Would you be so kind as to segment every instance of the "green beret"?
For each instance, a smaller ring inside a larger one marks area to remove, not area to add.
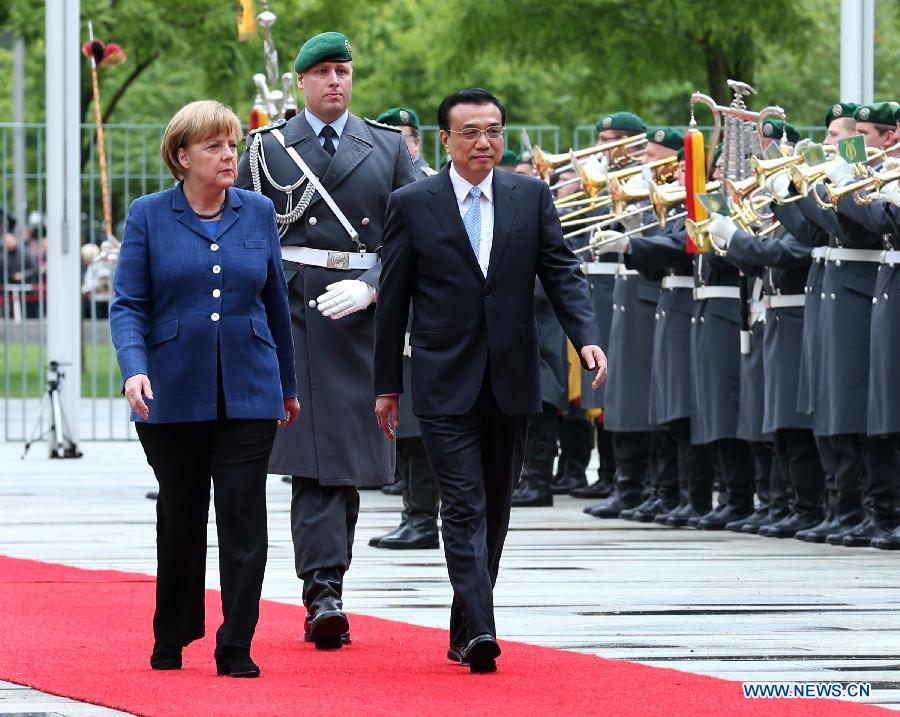
[[[519,155],[511,150],[507,149],[504,149],[500,163],[501,166],[516,166],[519,162]]]
[[[621,130],[641,132],[646,132],[646,123],[638,116],[630,112],[623,111],[605,115],[596,123],[596,131],[599,132],[603,130]]]
[[[312,37],[303,44],[296,58],[294,67],[297,74],[304,73],[316,64],[326,61],[335,62],[348,62],[352,60],[352,49],[349,39],[341,33],[335,32],[325,32]]]
[[[835,119],[848,118],[853,118],[855,112],[859,106],[857,103],[840,102],[832,106],[825,115],[825,127],[827,128]]]
[[[662,146],[672,150],[679,150],[684,148],[684,135],[676,129],[669,127],[661,127],[652,130],[648,130],[648,141]]]
[[[800,135],[797,129],[791,124],[779,119],[767,119],[763,122],[762,131],[764,137],[775,139],[780,141],[782,137],[786,135],[787,141],[793,144],[800,140]]]
[[[866,104],[860,105],[855,111],[853,117],[858,121],[884,125],[891,125],[895,124],[895,115],[900,107],[897,102],[877,102],[879,103]]]
[[[418,129],[420,125],[419,117],[415,111],[409,108],[399,107],[394,107],[380,114],[376,119],[377,122],[394,126],[408,126]]]

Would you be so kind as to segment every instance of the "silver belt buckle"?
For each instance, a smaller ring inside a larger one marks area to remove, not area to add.
[[[350,270],[349,262],[350,256],[350,252],[328,251],[327,262],[327,268],[333,269],[346,270]]]

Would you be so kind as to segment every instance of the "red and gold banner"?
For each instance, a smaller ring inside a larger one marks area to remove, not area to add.
[[[695,222],[700,221],[707,218],[708,214],[696,195],[706,193],[706,166],[703,135],[697,128],[690,128],[685,135],[684,147],[686,200],[685,205],[688,218]],[[687,252],[692,253],[697,253],[698,249],[689,235],[687,241]]]

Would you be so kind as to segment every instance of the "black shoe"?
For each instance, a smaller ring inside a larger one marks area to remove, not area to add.
[[[157,500],[159,495],[158,491],[148,491],[145,496],[147,500],[148,499],[153,500]]]
[[[839,520],[833,515],[825,517],[818,525],[808,529],[799,531],[794,535],[794,538],[805,542],[820,543],[824,543],[828,535],[836,532],[839,528]]]
[[[260,676],[260,668],[251,660],[249,649],[229,646],[217,646],[214,653],[218,675],[228,675],[232,677],[251,678],[256,678]]]
[[[869,547],[873,539],[881,539],[889,537],[892,533],[890,529],[880,526],[872,519],[868,519],[855,528],[843,538],[842,544],[846,547]]]
[[[552,492],[534,487],[524,481],[513,493],[511,499],[511,507],[548,507],[553,505],[553,496]]]
[[[868,520],[862,511],[841,515],[836,521],[833,527],[833,532],[827,535],[824,542],[829,544],[838,546],[843,545],[843,538]]]
[[[463,660],[462,648],[450,642],[447,653],[447,659],[458,664],[466,666],[469,664]]]
[[[768,507],[758,509],[749,516],[745,518],[729,522],[725,525],[725,529],[734,532],[752,533],[754,534],[758,532],[761,526],[767,524],[770,520],[770,509]]]
[[[601,518],[617,518],[623,510],[636,507],[640,501],[636,500],[629,503],[623,502],[618,495],[615,495],[594,506],[590,506],[584,509],[583,512],[594,517]]]
[[[683,527],[689,524],[690,519],[698,520],[710,511],[699,509],[689,503],[678,507],[666,515],[664,524],[671,527]],[[664,516],[657,516],[654,522],[659,522]]]
[[[349,622],[343,611],[337,608],[317,611],[311,619],[307,615],[305,630],[305,640],[314,643],[317,649],[340,649],[344,643],[343,638],[345,634],[349,632]]]
[[[745,521],[753,512],[752,506],[743,507],[737,507],[727,506],[724,510],[713,512],[702,518],[697,522],[697,528],[701,530],[723,530],[727,524],[733,521]]]
[[[712,508],[702,515],[695,515],[689,518],[686,524],[687,527],[698,528],[701,520],[708,518],[714,518],[727,509],[727,504],[720,504],[713,508]]]
[[[403,550],[408,549],[439,549],[439,541],[437,527],[434,523],[430,524],[424,523],[412,523],[406,522],[386,535],[376,538],[372,538],[369,543],[374,547]]]
[[[341,645],[348,645],[352,644],[352,642],[349,630],[340,636]],[[308,622],[306,622],[304,632],[304,642],[314,642],[314,641],[309,631],[309,627]]]
[[[571,491],[586,488],[588,484],[585,476],[562,476],[551,484],[551,490],[554,495],[562,495],[571,493]]]
[[[151,668],[155,670],[176,670],[182,668],[182,651],[180,647],[165,647],[155,643],[150,660]]]
[[[398,496],[402,495],[406,486],[404,481],[398,481],[381,487],[381,492],[387,495]]]
[[[657,498],[645,507],[640,505],[634,512],[632,520],[645,523],[655,522],[655,518],[659,515],[667,515],[678,506],[676,502],[661,498]]]
[[[475,637],[466,645],[461,654],[461,664],[468,664],[471,673],[488,673],[497,671],[495,659],[501,654],[501,650],[495,638],[488,634],[482,634]]]
[[[795,537],[798,532],[815,527],[821,523],[823,517],[821,513],[790,513],[780,520],[759,530],[760,534],[766,537],[779,538],[781,539]]]
[[[869,546],[883,550],[896,550],[900,549],[900,527],[898,527],[885,536],[873,538]]]
[[[576,488],[570,491],[569,495],[575,498],[596,500],[607,498],[613,495],[614,491],[613,485],[608,482],[598,480],[598,481],[592,484]]]

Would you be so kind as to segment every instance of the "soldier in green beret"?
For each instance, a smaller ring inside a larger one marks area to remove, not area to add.
[[[287,121],[282,120],[252,132],[239,166],[238,186],[266,195],[273,201],[282,242],[282,258],[288,287],[302,418],[277,437],[269,463],[269,472],[292,475],[291,521],[296,574],[303,582],[303,600],[307,610],[305,638],[321,649],[337,648],[349,641],[349,623],[342,602],[343,575],[348,570],[359,507],[359,487],[384,485],[394,479],[394,442],[386,440],[371,417],[374,376],[374,308],[381,272],[379,254],[389,192],[414,181],[414,169],[400,130],[360,118],[348,111],[352,91],[353,55],[349,39],[339,32],[323,32],[307,40],[294,61],[298,87],[303,91],[305,109]]]
[[[856,122],[854,118],[854,114],[859,105],[855,103],[842,103],[837,103],[830,107],[825,116],[826,138],[824,144],[836,145],[839,140],[856,133]]]
[[[421,157],[421,141],[419,116],[413,109],[402,107],[396,107],[385,111],[377,117],[376,121],[387,125],[399,127],[404,137],[417,174],[417,178],[433,175],[437,172]]]
[[[865,136],[865,143],[867,148],[885,149],[895,144],[897,139],[897,124],[895,116],[900,106],[897,102],[880,102],[860,105],[855,111],[853,116],[856,121],[856,132]],[[897,151],[893,151],[890,156],[897,156]]]
[[[625,111],[620,111],[605,115],[596,123],[597,139],[598,143],[603,144],[644,133],[647,129],[646,124],[640,117],[633,113]],[[610,167],[623,167],[633,162],[635,152],[634,148],[617,147],[605,152]]]
[[[779,119],[766,119],[763,123],[762,127],[763,141],[763,149],[771,142],[781,142],[783,138],[792,145],[797,143],[800,139],[799,131],[791,124]]]

